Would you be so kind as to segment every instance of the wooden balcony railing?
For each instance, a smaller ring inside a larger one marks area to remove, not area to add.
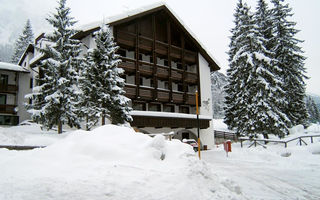
[[[163,67],[157,66],[157,74],[156,75],[161,78],[168,78],[169,74],[169,68],[167,67]]]
[[[184,59],[189,62],[195,63],[196,62],[197,54],[195,52],[186,50],[185,51]]]
[[[1,104],[0,105],[0,113],[11,114],[16,114],[16,110],[15,112],[16,105]]]
[[[18,86],[16,85],[4,84],[0,84],[0,92],[5,93],[16,93],[18,90]]]
[[[143,87],[139,88],[139,94],[141,99],[147,100],[151,100],[153,97],[153,88],[146,88],[144,87],[142,88]]]
[[[153,73],[153,67],[151,65],[141,64],[139,67],[140,74],[147,75],[152,75]]]
[[[127,72],[135,72],[136,68],[135,70],[135,63],[134,61],[130,61],[130,59],[125,58],[121,57],[122,61],[119,66],[121,68],[122,68]]]
[[[186,104],[192,105],[196,105],[196,98],[194,94],[187,93],[186,96]]]
[[[197,83],[198,79],[198,77],[196,73],[187,72],[185,77],[185,81],[189,83]]]
[[[129,98],[135,98],[136,96],[136,86],[134,85],[125,85],[125,90],[126,94],[125,95]]]
[[[184,93],[180,92],[172,92],[172,99],[174,103],[183,103],[184,99],[183,97]]]
[[[183,76],[183,71],[177,70],[172,69],[171,72],[171,76],[173,80],[176,80],[181,81]]]
[[[117,36],[117,42],[118,44],[122,44],[130,47],[134,47],[135,45],[135,36],[132,34],[121,31],[118,31]]]
[[[173,46],[171,46],[171,49],[170,56],[174,58],[181,59],[181,48]]]
[[[153,44],[153,40],[142,36],[140,36],[139,43],[139,48],[147,51],[152,51]]]
[[[156,50],[155,48],[156,53],[163,55],[167,55],[168,47],[169,46],[165,43],[164,43],[157,41],[155,45]]]
[[[169,102],[169,91],[165,91],[159,90],[157,92],[157,97],[158,101],[165,102]]]

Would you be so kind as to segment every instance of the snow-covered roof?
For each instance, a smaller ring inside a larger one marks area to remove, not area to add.
[[[193,114],[175,113],[168,112],[164,112],[146,111],[132,111],[129,113],[133,116],[141,116],[158,117],[175,118],[193,119],[196,119],[197,117],[197,115]],[[199,115],[199,119],[210,120],[212,120],[212,116]]]
[[[140,8],[129,11],[113,16],[104,18],[103,21],[97,21],[84,25],[80,26],[76,29],[80,31],[79,35],[80,34],[90,33],[98,29],[102,23],[109,24],[113,25],[111,24],[118,22],[127,18],[133,17],[149,11],[151,11],[165,7],[178,21],[183,27],[198,44],[201,49],[200,48],[200,52],[203,54],[207,54],[203,56],[209,56],[219,69],[219,63],[210,53],[200,41],[196,36],[188,27],[168,5],[164,2],[158,2],[160,3],[151,4],[147,6],[140,7]]]
[[[18,65],[10,63],[2,62],[0,62],[0,70],[16,71],[19,72],[29,72],[29,71],[25,69]]]
[[[33,44],[29,44],[28,47],[27,47],[22,55],[19,60],[18,65],[22,65],[22,61],[23,62],[25,58],[28,53],[28,52],[32,52],[33,54],[34,50],[34,45]]]

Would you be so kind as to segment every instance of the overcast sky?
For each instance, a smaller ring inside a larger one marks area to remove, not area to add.
[[[224,73],[228,67],[226,52],[228,49],[230,30],[233,26],[233,15],[237,0],[165,0],[167,4],[192,31],[209,52],[218,60],[221,68],[220,72]],[[320,6],[320,0],[309,0],[305,1],[299,0],[287,0],[294,13],[292,20],[298,23],[296,28],[302,31],[297,36],[297,38],[305,41],[302,45],[306,57],[305,66],[307,70],[307,75],[311,78],[307,81],[307,92],[320,95],[320,68],[318,59],[320,51],[320,16],[319,12]],[[54,9],[57,5],[56,0],[0,0],[0,43],[12,42],[20,34],[27,19],[29,18],[36,36],[50,27],[45,20],[49,13],[54,11]],[[101,20],[105,17],[111,16],[129,10],[160,1],[154,0],[67,0],[67,5],[71,8],[72,16],[78,21],[78,25],[89,23],[93,21]],[[256,0],[242,0],[249,4],[254,10],[256,6]]]

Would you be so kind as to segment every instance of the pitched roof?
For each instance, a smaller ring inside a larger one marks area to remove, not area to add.
[[[152,5],[146,6],[120,14],[115,16],[109,17],[104,19],[103,22],[112,26],[116,25],[132,20],[136,18],[141,17],[160,10],[165,10],[169,14],[191,39],[192,41],[197,47],[202,56],[207,60],[211,68],[215,71],[220,69],[218,61],[213,57],[200,41],[175,13],[175,12],[163,2],[159,3],[153,4]],[[98,21],[82,26],[78,27],[79,32],[73,37],[80,39],[98,30],[99,30],[102,21]]]
[[[14,71],[19,72],[23,72],[28,73],[29,71],[25,69],[18,65],[10,63],[2,62],[0,62],[0,70]]]

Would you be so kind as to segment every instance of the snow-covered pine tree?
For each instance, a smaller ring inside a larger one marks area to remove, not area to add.
[[[109,28],[107,25],[102,25],[97,33],[95,33],[95,38],[96,48],[88,50],[83,70],[81,85],[83,93],[83,98],[82,103],[89,104],[82,109],[84,114],[87,118],[87,127],[89,128],[97,122],[94,116],[102,116],[102,125],[105,125],[105,117],[109,118],[113,124],[122,124],[126,122],[130,122],[132,119],[129,113],[131,109],[128,106],[130,100],[124,96],[124,80],[120,77],[124,72],[122,68],[118,68],[118,65],[121,61],[116,53],[117,49],[119,48],[115,43]]]
[[[53,33],[44,35],[49,44],[38,49],[44,56],[44,58],[38,66],[40,71],[39,81],[39,86],[35,87],[32,94],[33,103],[29,108],[33,119],[41,124],[45,127],[51,129],[54,125],[58,125],[58,133],[62,133],[62,125],[67,124],[71,127],[75,126],[80,128],[80,121],[77,115],[78,110],[76,105],[78,101],[78,91],[76,86],[75,86],[78,80],[78,67],[81,61],[79,57],[80,51],[80,41],[70,38],[75,32],[71,27],[76,23],[70,15],[70,8],[66,7],[66,0],[59,0],[59,5],[56,9],[56,13],[51,15],[47,20],[54,28]]]
[[[281,69],[281,77],[284,84],[283,90],[285,91],[286,97],[286,101],[282,108],[283,112],[287,115],[291,123],[287,124],[287,126],[302,124],[306,125],[306,123],[308,116],[304,100],[305,96],[305,88],[306,86],[304,80],[306,78],[304,64],[305,57],[302,55],[303,51],[299,45],[302,41],[295,38],[295,36],[299,31],[295,29],[296,23],[288,20],[293,15],[291,12],[292,10],[288,4],[284,4],[284,0],[272,0],[274,7],[272,10],[273,34],[273,39],[272,50],[275,54],[276,66]]]
[[[28,19],[25,25],[22,33],[16,41],[15,43],[14,52],[12,56],[11,61],[12,63],[16,64],[19,62],[20,58],[28,46],[28,45],[33,43],[34,37],[34,33],[33,35],[31,24],[29,19]]]
[[[312,97],[311,96],[307,96],[306,99],[306,105],[309,116],[309,122],[313,123],[320,122],[320,113],[317,106],[316,105]]]
[[[228,71],[229,84],[227,88],[228,97],[226,103],[227,103],[226,116],[225,120],[230,128],[235,128],[239,134],[252,136],[258,134],[263,134],[265,138],[268,138],[268,134],[275,134],[281,137],[285,135],[288,131],[285,120],[288,120],[285,114],[282,113],[280,107],[282,100],[283,93],[281,89],[281,81],[278,76],[278,68],[274,68],[273,64],[272,53],[266,47],[270,41],[263,35],[268,31],[267,22],[260,20],[265,18],[263,12],[268,10],[265,3],[261,1],[257,9],[256,19],[250,11],[250,9],[246,4],[242,4],[242,9],[239,10],[239,22],[237,30],[239,34],[236,37],[232,37],[233,41],[230,43],[235,45],[234,52],[229,53],[230,63],[230,68]],[[241,5],[241,1],[237,4]]]
[[[240,28],[242,22],[240,18],[244,11],[243,10],[243,4],[241,0],[239,0],[239,1],[235,10],[234,16],[235,20],[234,18],[235,27],[231,29],[231,34],[228,54],[229,56],[228,60],[229,62],[229,68],[227,71],[227,79],[228,83],[225,87],[226,94],[227,94],[225,98],[225,105],[224,109],[225,111],[225,115],[224,122],[228,125],[229,129],[233,129],[237,127],[238,118],[235,117],[237,116],[235,112],[237,109],[238,111],[238,106],[235,102],[234,99],[237,95],[237,91],[239,90],[238,80],[233,79],[233,77],[237,77],[238,70],[237,69],[237,65],[231,63],[236,53],[240,48],[240,47],[236,42],[236,38],[240,36],[241,35]]]

